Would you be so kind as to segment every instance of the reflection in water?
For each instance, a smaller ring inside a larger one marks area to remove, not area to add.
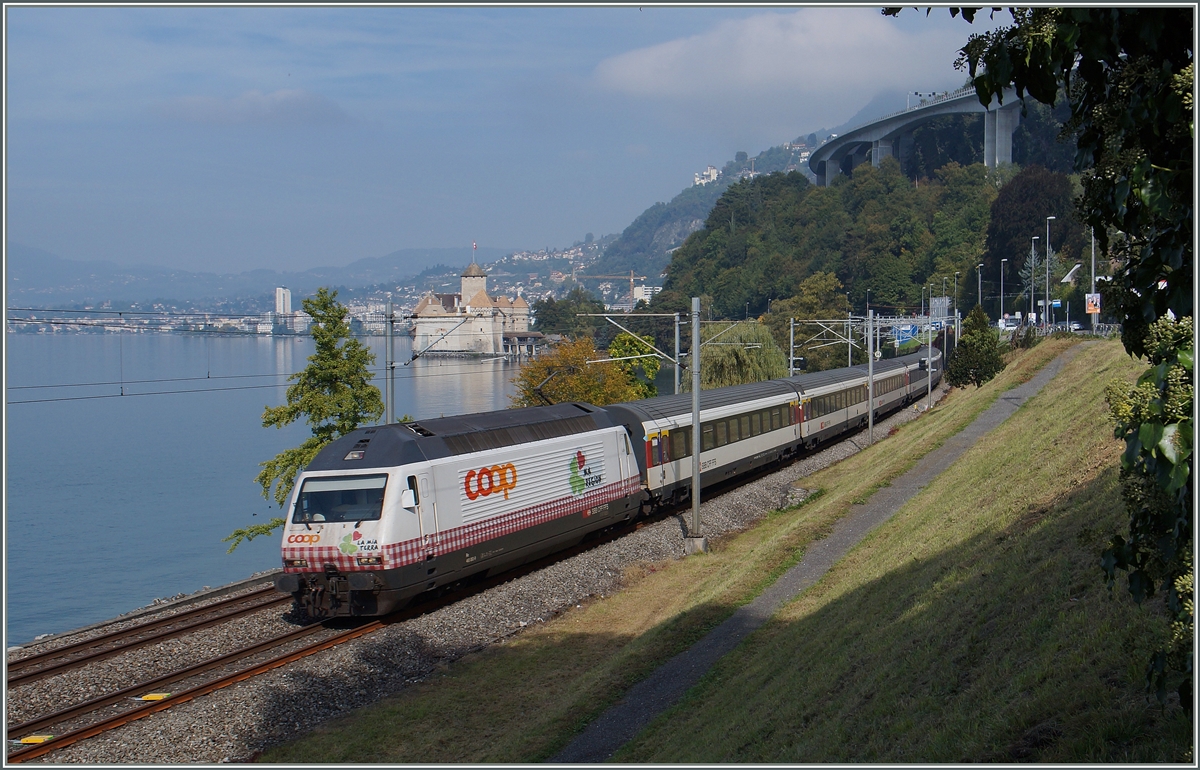
[[[497,410],[509,407],[509,396],[517,390],[511,382],[519,371],[518,365],[498,359],[441,358],[424,356],[405,365],[411,356],[411,339],[406,335],[398,335],[395,341],[396,400],[395,413],[397,420],[407,414],[416,420]],[[382,337],[369,338],[369,343],[377,358],[375,384],[385,392],[384,366],[386,345]]]

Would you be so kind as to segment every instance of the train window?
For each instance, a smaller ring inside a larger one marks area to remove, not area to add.
[[[740,440],[739,429],[739,422],[737,417],[733,417],[728,420],[729,428],[729,440],[731,443]]]
[[[751,430],[751,417],[748,415],[743,415],[739,418],[740,422],[740,436],[744,439],[749,437],[752,435]]]
[[[303,482],[297,501],[293,519],[293,523],[322,522],[354,522],[366,520],[376,520],[380,518],[387,479],[387,474],[364,476],[326,477],[310,477]]]
[[[414,492],[414,500],[419,506],[420,502],[420,494],[418,490],[417,480],[416,476],[408,476],[407,481],[408,488]]]
[[[750,435],[756,436],[761,434],[761,417],[759,413],[754,413],[750,416],[752,428],[752,434]]]
[[[714,448],[714,430],[712,422],[706,424],[702,424],[702,434],[701,451],[709,451]]]
[[[651,467],[661,464],[660,451],[660,439],[656,436],[650,439],[648,450],[648,460]]]
[[[727,422],[723,420],[718,422],[715,424],[716,432],[716,446],[720,447],[726,445],[728,442],[728,437]]]
[[[671,456],[677,459],[691,455],[690,438],[690,427],[673,430],[670,435],[671,445]]]

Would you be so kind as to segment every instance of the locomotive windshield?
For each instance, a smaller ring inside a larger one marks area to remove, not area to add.
[[[293,519],[293,523],[322,522],[353,522],[379,519],[381,515],[387,474],[363,476],[310,478],[304,481],[297,501]]]

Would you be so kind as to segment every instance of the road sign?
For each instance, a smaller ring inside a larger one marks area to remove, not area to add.
[[[874,356],[876,360],[882,359],[881,358],[882,354],[880,349],[879,351],[877,348],[874,352]]]

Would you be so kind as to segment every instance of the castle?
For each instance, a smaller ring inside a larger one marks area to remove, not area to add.
[[[534,355],[544,335],[529,330],[530,306],[519,294],[514,300],[504,296],[492,298],[486,292],[487,274],[473,261],[461,275],[461,294],[438,294],[430,292],[421,298],[412,314],[413,353],[472,355]]]

